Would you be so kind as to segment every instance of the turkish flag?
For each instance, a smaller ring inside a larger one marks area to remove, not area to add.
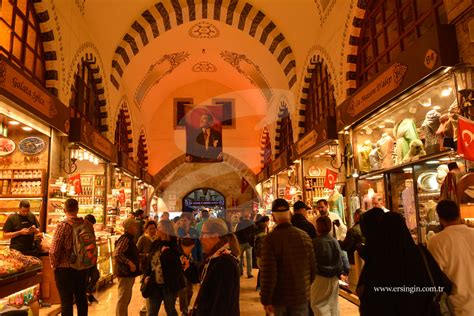
[[[457,146],[458,154],[463,157],[467,160],[474,161],[474,122],[464,117],[458,116],[458,142]]]
[[[249,184],[246,179],[242,177],[241,186],[241,193],[242,195],[249,186]]]
[[[335,188],[335,185],[337,181],[338,173],[328,168],[326,170],[326,175],[325,179],[324,184],[325,187],[332,190],[333,189]]]

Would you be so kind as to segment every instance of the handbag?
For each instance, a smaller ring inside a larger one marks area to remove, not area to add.
[[[152,284],[151,276],[150,279],[149,278],[148,282],[145,282],[146,277],[145,276],[142,280],[140,287],[140,290],[144,299],[149,298],[151,294],[151,282]]]
[[[453,316],[455,315],[453,311],[450,303],[448,297],[448,293],[444,292],[436,292],[431,303],[431,310],[433,313],[433,315],[440,316]],[[420,246],[419,250],[423,259],[424,264],[432,285],[433,287],[437,287],[434,280],[433,276],[423,249],[422,250]]]

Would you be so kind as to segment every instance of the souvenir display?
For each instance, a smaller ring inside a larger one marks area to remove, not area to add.
[[[6,138],[0,138],[0,156],[5,156],[9,155],[15,151],[16,146],[14,141],[10,139]]]
[[[19,273],[31,270],[37,268],[41,268],[42,264],[40,259],[32,256],[26,256],[22,254],[18,251],[13,249],[5,248],[0,248],[0,278],[4,278]]]
[[[28,137],[24,139],[23,139],[19,142],[18,147],[20,151],[21,152],[26,155],[36,155],[42,152],[46,147],[44,140],[38,137]]]

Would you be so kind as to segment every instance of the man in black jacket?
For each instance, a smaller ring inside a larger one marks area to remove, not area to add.
[[[316,231],[314,226],[307,220],[306,215],[306,211],[311,208],[307,206],[301,201],[297,201],[293,206],[294,213],[292,217],[291,222],[294,226],[306,232],[309,236],[312,239],[316,238]]]
[[[238,224],[236,230],[236,235],[239,242],[241,255],[240,258],[240,270],[241,276],[243,273],[243,256],[245,252],[246,258],[247,278],[253,278],[252,271],[252,249],[254,244],[255,232],[255,225],[251,218],[250,212],[245,212],[244,217]]]
[[[355,251],[361,248],[361,245],[366,241],[362,234],[360,226],[360,220],[362,213],[362,209],[357,209],[354,213],[354,226],[349,229],[345,238],[341,246],[342,250],[347,251],[348,259],[350,264],[349,281],[349,289],[355,293],[358,281],[358,276],[355,269],[355,259],[354,255]]]

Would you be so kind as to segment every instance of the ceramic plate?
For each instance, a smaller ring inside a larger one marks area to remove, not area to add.
[[[27,137],[19,142],[19,149],[23,154],[28,155],[36,155],[40,153],[44,150],[46,146],[44,140],[38,137]]]
[[[0,156],[6,156],[14,152],[16,146],[13,140],[6,138],[0,138]]]
[[[425,172],[419,175],[418,180],[417,179],[418,185],[423,191],[428,192],[435,192],[439,190],[439,184],[437,180],[437,174],[436,172],[428,171],[430,172]]]
[[[309,176],[320,176],[321,174],[321,169],[317,167],[313,166],[312,165],[309,169]]]

